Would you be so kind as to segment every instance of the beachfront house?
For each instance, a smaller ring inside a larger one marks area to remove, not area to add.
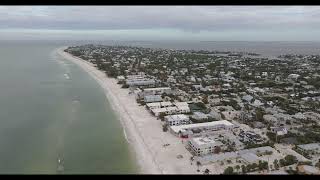
[[[147,103],[146,106],[148,110],[149,108],[149,110],[161,108],[161,106],[160,102],[154,102],[152,103]]]
[[[190,111],[190,110],[189,106],[187,102],[174,102],[173,105],[175,105],[177,108],[177,113],[189,113]]]
[[[160,102],[162,101],[162,99],[161,95],[146,95],[148,96],[144,96],[144,101],[145,103]]]
[[[151,109],[152,114],[157,117],[162,113],[166,114],[164,115],[168,115],[175,114],[177,112],[177,108],[175,107],[163,107],[165,108],[161,108]]]
[[[192,154],[197,156],[201,156],[209,154],[213,154],[215,152],[216,148],[220,148],[224,144],[219,141],[217,141],[212,137],[199,137],[195,138],[191,138],[189,141],[188,139],[188,145],[189,149]]]
[[[188,124],[190,123],[190,120],[188,116],[183,114],[177,114],[175,115],[169,115],[164,117],[165,122],[170,126],[176,126]]]
[[[154,86],[156,83],[154,79],[133,79],[131,80],[127,79],[126,82],[127,85],[132,86]]]
[[[146,88],[142,91],[145,93],[149,94],[160,95],[164,93],[167,94],[172,94],[173,91],[172,91],[170,87],[160,87],[156,88]]]

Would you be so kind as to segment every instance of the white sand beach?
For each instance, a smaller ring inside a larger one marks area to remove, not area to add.
[[[133,94],[129,94],[129,90],[121,88],[115,79],[107,77],[104,72],[100,71],[94,67],[92,63],[83,60],[63,51],[67,47],[62,47],[56,50],[58,54],[78,65],[95,79],[100,85],[103,88],[107,98],[118,116],[125,131],[128,140],[136,155],[136,159],[143,174],[194,174],[199,173],[195,162],[191,164],[190,159],[191,155],[184,146],[181,140],[168,132],[163,132],[160,120],[158,120],[147,111],[144,106],[139,106]],[[183,158],[178,159],[177,156],[182,154]],[[168,146],[164,147],[163,144],[171,144]],[[202,172],[204,168],[200,168]]]

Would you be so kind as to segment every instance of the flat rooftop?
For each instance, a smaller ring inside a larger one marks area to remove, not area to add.
[[[175,126],[171,126],[171,128],[174,132],[178,133],[180,131],[184,131],[186,129],[198,128],[214,126],[221,125],[228,126],[232,126],[234,125],[230,122],[226,120],[220,120],[222,121],[217,121],[202,123],[191,124],[185,125]]]
[[[171,90],[171,88],[169,87],[160,87],[156,88],[145,88],[144,91],[149,91],[162,90]]]
[[[312,143],[308,144],[298,145],[298,147],[299,147],[306,150],[319,150],[320,152],[320,143]]]
[[[203,145],[211,144],[215,144],[216,142],[213,138],[209,137],[199,137],[195,138],[192,138],[191,141],[193,141],[195,143],[200,146]]]
[[[177,114],[175,115],[171,115],[165,116],[165,119],[168,121],[179,121],[189,119],[189,117],[183,114]]]

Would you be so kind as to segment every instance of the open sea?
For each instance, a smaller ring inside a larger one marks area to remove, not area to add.
[[[0,174],[54,174],[58,173],[73,174],[118,174],[137,173],[138,169],[131,150],[125,138],[121,124],[104,94],[98,83],[79,67],[54,53],[56,48],[66,44],[59,42],[0,42]]]

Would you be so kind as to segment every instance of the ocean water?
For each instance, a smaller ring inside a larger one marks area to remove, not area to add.
[[[0,174],[54,174],[58,173],[75,174],[108,174],[137,173],[137,166],[129,146],[125,139],[121,124],[111,107],[98,83],[79,67],[55,54],[53,50],[60,46],[65,45],[60,42],[51,43],[45,42],[0,42]],[[65,170],[57,173],[59,157]]]

